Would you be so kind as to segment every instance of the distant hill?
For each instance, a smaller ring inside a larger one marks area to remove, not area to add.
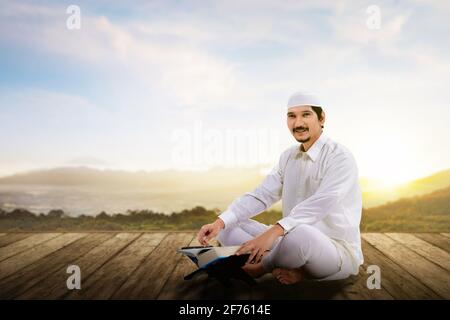
[[[103,212],[95,216],[90,216],[82,215],[75,217],[67,216],[63,210],[52,210],[45,214],[37,214],[24,209],[15,209],[9,212],[4,211],[0,209],[0,231],[16,232],[17,231],[82,231],[119,230],[197,230],[203,225],[215,220],[217,216],[217,212],[200,207],[194,208],[174,213],[170,215],[163,214],[149,210],[135,211],[130,211],[111,215]]]
[[[21,173],[1,178],[0,179],[0,185],[35,185],[58,186],[83,186],[87,187],[91,186],[109,188],[145,188],[155,189],[159,191],[164,190],[180,190],[186,188],[193,189],[207,189],[211,187],[226,187],[238,185],[253,186],[263,178],[259,167],[236,169],[216,168],[205,171],[178,171],[174,170],[154,171],[143,171],[133,172],[117,170],[101,170],[85,167],[64,167],[45,170],[39,170]]]
[[[419,179],[410,182],[404,185],[398,187],[399,193],[408,193],[415,192],[423,194],[431,192],[438,189],[444,188],[450,185],[450,169],[448,170],[441,171],[429,176]]]
[[[450,187],[442,189],[437,190],[429,194],[407,198],[403,198],[393,202],[390,202],[384,205],[363,210],[363,216],[361,230],[367,232],[374,231],[419,232],[450,232]]]
[[[0,178],[0,208],[6,209],[23,208],[38,212],[46,212],[52,209],[62,209],[72,215],[87,214],[93,215],[105,210],[109,212],[122,212],[129,209],[140,210],[150,209],[167,213],[197,206],[212,208],[225,209],[233,199],[255,188],[264,178],[260,167],[244,168],[217,168],[199,172],[169,170],[148,172],[144,171],[132,172],[116,170],[101,170],[85,167],[64,167],[45,170],[31,171]],[[394,188],[383,189],[373,181],[362,178],[360,182],[363,192],[363,204],[366,209],[402,198],[429,193],[435,190],[450,186],[450,170],[445,170]],[[273,209],[280,210],[282,204],[278,203]]]
[[[197,206],[224,209],[235,198],[254,188],[264,177],[260,172],[260,168],[227,169],[219,168],[198,172],[176,171],[172,170],[148,172],[133,172],[110,170],[99,170],[83,167],[69,168],[71,167],[33,171],[0,178],[0,208],[8,210],[16,208],[23,208],[36,212],[44,212],[54,209],[62,209],[73,215],[85,214],[94,215],[102,211],[115,212],[122,212],[129,209],[138,210],[152,209],[161,212],[169,213]]]
[[[394,201],[401,198],[425,194],[450,186],[450,169],[435,173],[429,176],[411,181],[392,188],[380,188],[374,187],[375,183],[365,179],[361,179],[361,187],[363,191],[363,199],[364,207],[368,208],[380,205],[389,201]]]

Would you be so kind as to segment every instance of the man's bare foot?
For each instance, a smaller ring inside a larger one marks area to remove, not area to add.
[[[303,268],[292,269],[280,268],[277,268],[273,269],[272,274],[280,283],[285,284],[292,284],[297,283],[301,281],[305,278],[305,273],[303,269]]]
[[[242,269],[253,278],[258,278],[262,276],[266,273],[267,273],[263,267],[261,262],[254,264],[248,263],[243,266]]]

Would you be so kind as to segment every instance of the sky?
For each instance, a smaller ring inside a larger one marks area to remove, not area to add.
[[[204,170],[212,167],[273,166],[284,149],[296,143],[286,128],[286,104],[290,95],[298,90],[318,93],[327,117],[324,133],[347,147],[355,155],[361,176],[394,184],[430,174],[450,167],[449,127],[450,44],[448,40],[450,5],[449,1],[242,1],[0,1],[0,176],[31,170],[73,165],[122,170]],[[74,4],[80,13],[71,9]]]

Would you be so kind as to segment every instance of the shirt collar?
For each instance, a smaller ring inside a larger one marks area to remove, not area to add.
[[[327,137],[322,133],[321,134],[319,137],[313,144],[309,149],[309,150],[305,152],[301,150],[301,144],[300,146],[298,150],[299,150],[299,154],[306,154],[314,163],[317,158],[323,146],[326,142],[327,141]]]

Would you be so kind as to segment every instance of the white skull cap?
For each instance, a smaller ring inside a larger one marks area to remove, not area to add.
[[[304,106],[315,106],[320,107],[322,106],[318,98],[315,94],[311,93],[301,92],[296,92],[289,98],[287,106],[288,109],[293,107]]]

